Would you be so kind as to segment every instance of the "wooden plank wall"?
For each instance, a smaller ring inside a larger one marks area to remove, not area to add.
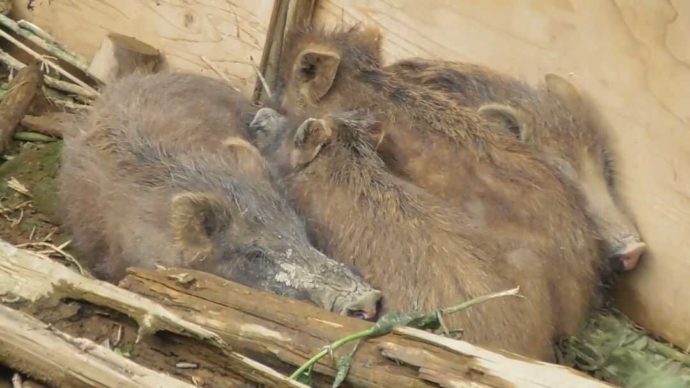
[[[631,206],[643,235],[651,250],[635,273],[626,278],[619,290],[621,305],[629,315],[649,329],[685,348],[690,344],[690,245],[690,43],[690,2],[682,0],[512,0],[429,0],[425,1],[405,0],[320,0],[315,10],[314,22],[323,25],[357,21],[379,26],[384,32],[383,47],[387,62],[413,56],[475,62],[491,66],[532,83],[540,81],[545,73],[552,72],[565,76],[592,95],[617,133],[616,146],[621,154],[620,173],[624,197]]]
[[[259,66],[274,0],[57,0],[33,0],[33,11],[27,10],[28,0],[15,0],[13,16],[31,21],[50,33],[73,50],[90,60],[106,33],[113,31],[132,36],[156,47],[164,53],[165,61],[164,67],[185,70],[215,76],[214,66],[235,86],[248,95],[254,90],[256,76],[249,57],[253,57],[255,66]]]
[[[314,18],[316,25],[359,21],[380,26],[384,34],[384,51],[387,61],[416,56],[482,63],[534,83],[540,81],[545,73],[553,72],[566,76],[594,97],[617,132],[616,146],[623,157],[619,164],[623,195],[633,209],[643,235],[651,250],[635,273],[626,278],[619,290],[621,305],[628,314],[646,327],[686,348],[690,343],[690,281],[690,138],[690,16],[690,2],[682,0],[481,0],[317,0]],[[34,22],[89,59],[107,31],[115,31],[134,36],[161,49],[170,68],[195,71],[214,76],[213,70],[200,57],[205,57],[238,87],[249,95],[256,83],[249,57],[259,64],[274,0],[34,0],[34,11],[27,11],[28,0],[15,0],[15,16]]]

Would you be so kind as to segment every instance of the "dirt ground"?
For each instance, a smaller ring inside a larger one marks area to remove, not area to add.
[[[65,260],[66,256],[59,252],[64,247],[64,252],[70,252],[68,236],[64,235],[59,227],[59,218],[56,206],[56,175],[59,165],[59,154],[61,147],[61,141],[51,143],[24,143],[17,147],[18,154],[0,165],[0,237],[13,244],[32,249],[57,260]]]

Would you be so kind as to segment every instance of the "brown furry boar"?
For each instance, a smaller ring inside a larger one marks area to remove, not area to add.
[[[385,69],[408,81],[448,93],[461,104],[477,109],[485,116],[497,119],[520,140],[534,145],[548,156],[557,167],[580,186],[586,198],[586,208],[598,229],[605,246],[605,252],[615,270],[633,270],[647,247],[617,191],[614,166],[614,157],[609,138],[609,130],[591,100],[581,93],[565,79],[553,74],[546,75],[544,84],[534,88],[516,79],[479,65],[436,60],[415,59],[399,61]]]
[[[549,292],[557,302],[558,311],[553,318],[560,333],[571,334],[576,332],[590,308],[601,265],[599,247],[591,221],[583,211],[583,199],[577,189],[530,147],[503,133],[490,121],[483,118],[475,109],[463,107],[446,94],[423,86],[409,83],[381,67],[378,31],[354,28],[335,32],[312,30],[299,32],[289,37],[284,59],[282,92],[277,96],[283,110],[297,112],[313,109],[322,112],[368,108],[381,123],[381,131],[370,139],[389,170],[470,213],[475,226],[492,230],[502,253],[523,249],[550,259],[549,265],[556,272],[547,279]],[[513,264],[525,271],[532,271],[531,264],[522,257],[511,257]]]
[[[269,173],[268,167],[256,148],[237,135],[244,130],[236,112],[247,104],[231,89],[219,82],[204,77],[184,74],[158,74],[124,78],[108,88],[90,113],[76,121],[71,131],[66,134],[59,177],[59,196],[64,226],[73,236],[76,248],[88,259],[97,276],[112,281],[120,280],[128,266],[153,267],[157,265],[195,268],[256,288],[299,299],[307,299],[326,309],[367,319],[375,316],[380,294],[344,265],[329,258],[310,245],[303,222],[285,200]]]
[[[391,173],[375,150],[370,138],[377,137],[380,128],[372,116],[363,112],[347,112],[299,122],[281,116],[269,108],[262,108],[251,125],[259,132],[256,143],[284,178],[291,199],[305,216],[314,243],[329,255],[357,268],[370,282],[384,293],[384,310],[413,311],[431,311],[489,293],[520,286],[525,299],[514,298],[491,301],[445,319],[450,329],[464,329],[466,339],[481,345],[499,348],[545,360],[553,360],[551,341],[562,331],[554,319],[560,312],[559,304],[572,302],[561,299],[550,287],[551,281],[565,277],[565,268],[553,267],[548,257],[527,248],[517,248],[506,252],[493,241],[492,231],[484,227],[460,208],[451,205],[411,183]]]

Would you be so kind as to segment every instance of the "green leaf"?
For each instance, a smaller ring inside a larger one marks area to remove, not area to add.
[[[348,373],[351,366],[353,357],[361,341],[355,343],[352,351],[348,355],[338,358],[336,363],[337,371],[334,381],[331,388],[338,388],[344,381]]]

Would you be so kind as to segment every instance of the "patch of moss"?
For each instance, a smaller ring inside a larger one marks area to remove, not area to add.
[[[622,314],[616,311],[594,313],[590,318],[585,328],[577,338],[573,337],[566,339],[560,346],[563,357],[562,363],[587,372],[598,378],[625,387],[664,387],[672,388],[690,387],[690,356],[668,344],[655,340]]]
[[[23,184],[31,193],[33,197],[33,203],[36,210],[46,216],[51,223],[58,224],[59,220],[57,209],[57,185],[56,178],[59,168],[62,141],[53,143],[38,145],[31,144],[24,147],[16,157],[0,166],[0,196],[7,198],[14,194],[7,184],[8,180],[13,177]]]

